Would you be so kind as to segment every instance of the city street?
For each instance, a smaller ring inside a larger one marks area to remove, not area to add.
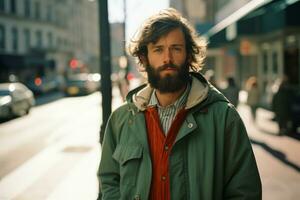
[[[15,199],[23,200],[60,199],[96,199],[98,185],[96,175],[97,166],[99,161],[99,153],[98,136],[100,125],[100,113],[101,104],[99,92],[88,96],[64,98],[33,108],[28,116],[11,120],[5,123],[0,124],[0,200]]]
[[[58,98],[54,101],[34,107],[28,116],[11,120],[0,124],[0,200],[64,200],[68,199],[77,200],[92,200],[96,199],[98,188],[96,173],[100,157],[100,148],[98,144],[101,118],[101,96],[98,92],[87,96],[67,98],[63,97]],[[263,184],[263,200],[296,200],[300,195],[300,154],[300,140],[286,136],[277,136],[277,125],[271,120],[273,116],[271,112],[258,108],[258,118],[254,124],[249,116],[250,112],[248,107],[242,104],[238,109],[247,127],[254,150]],[[114,99],[113,104],[114,108],[121,103],[117,89],[115,87],[113,93]]]

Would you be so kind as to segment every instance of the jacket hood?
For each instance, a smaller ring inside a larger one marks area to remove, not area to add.
[[[194,107],[200,105],[198,106],[204,107],[215,102],[222,101],[228,102],[228,100],[212,85],[199,73],[191,72],[190,74],[192,78],[190,93],[189,93],[187,101],[185,108],[190,109]],[[137,110],[143,111],[146,109],[150,99],[152,93],[154,89],[148,84],[144,84],[129,92],[126,98],[127,102],[132,103],[139,109]]]

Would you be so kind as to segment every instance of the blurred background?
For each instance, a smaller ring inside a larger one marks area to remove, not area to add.
[[[263,184],[263,199],[270,200],[278,199],[299,200],[300,173],[300,73],[300,0],[112,0],[0,0],[0,200],[15,199],[19,200],[96,199],[98,194],[98,184],[96,173],[101,153],[100,142],[103,135],[103,128],[111,111],[122,104],[128,91],[141,84],[145,81],[139,72],[135,60],[125,52],[126,41],[130,40],[146,18],[164,8],[173,7],[180,11],[192,24],[200,35],[208,40],[207,60],[201,73],[233,103],[244,120],[255,154]]]

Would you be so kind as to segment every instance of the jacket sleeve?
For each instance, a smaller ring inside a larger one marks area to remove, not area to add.
[[[224,171],[225,175],[224,186],[224,199],[229,200],[258,200],[262,199],[262,193],[260,177],[251,145],[244,125],[240,117],[237,112],[234,108],[229,108],[227,117],[225,141],[224,151],[225,155],[224,165],[225,167]]]
[[[105,132],[104,137],[104,142],[103,140],[101,159],[98,171],[98,178],[100,183],[100,187],[99,189],[103,200],[109,199],[110,200],[119,199],[120,197],[120,184],[119,165],[117,161],[113,159],[112,155],[113,155],[116,146],[116,142],[115,133],[113,129],[112,116],[108,121]]]

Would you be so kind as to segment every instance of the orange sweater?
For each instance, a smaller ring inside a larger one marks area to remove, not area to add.
[[[151,155],[152,165],[152,179],[149,200],[170,200],[170,185],[169,168],[169,164],[168,160],[170,153],[178,132],[187,114],[187,110],[181,109],[177,114],[168,132],[166,137],[161,127],[159,116],[156,107],[149,107],[145,112],[146,121],[148,137],[148,142]]]

